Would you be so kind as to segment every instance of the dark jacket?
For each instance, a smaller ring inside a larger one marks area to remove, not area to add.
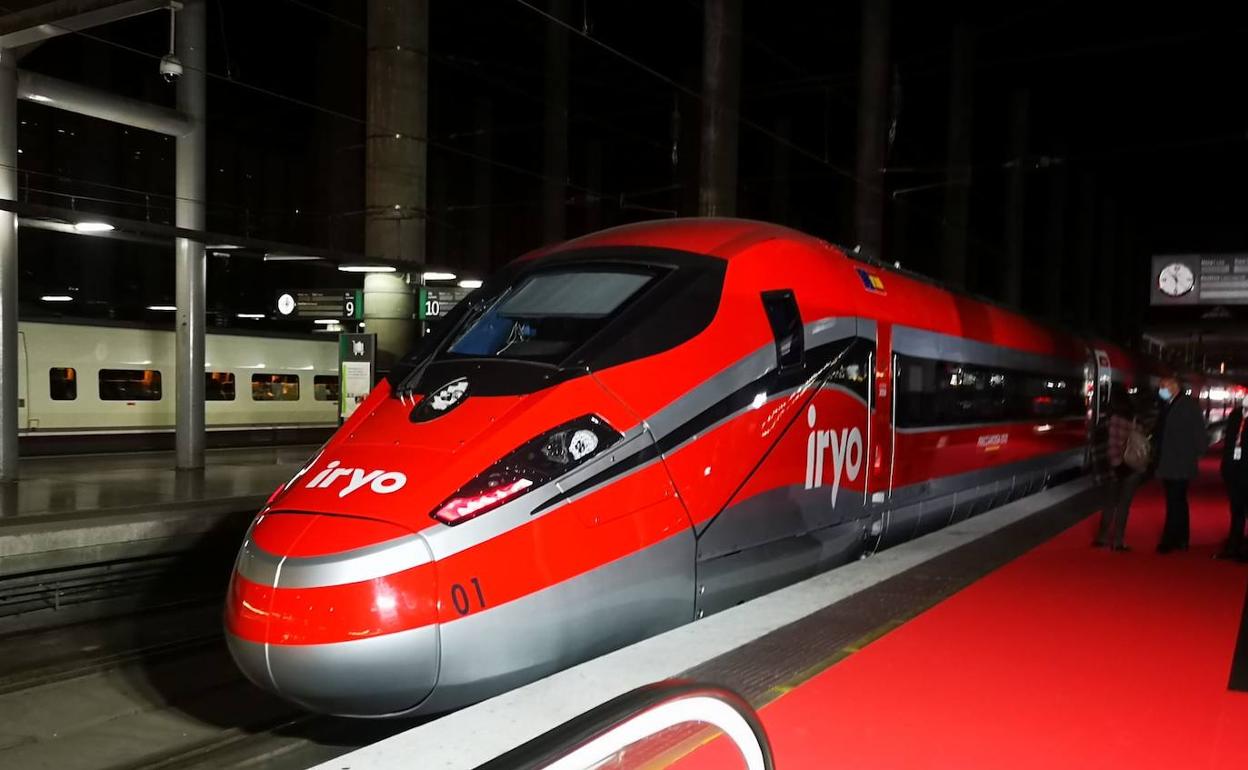
[[[1171,480],[1191,480],[1197,475],[1199,458],[1208,450],[1209,441],[1200,407],[1194,399],[1185,395],[1179,395],[1170,402],[1159,419],[1159,434],[1158,457],[1156,473],[1159,478]]]
[[[1243,450],[1240,460],[1235,461],[1233,451],[1239,429],[1243,419],[1243,411],[1242,407],[1237,407],[1229,415],[1226,423],[1221,465],[1222,476],[1229,483],[1234,482],[1241,485],[1248,485],[1248,426],[1245,427],[1245,435],[1241,438]]]

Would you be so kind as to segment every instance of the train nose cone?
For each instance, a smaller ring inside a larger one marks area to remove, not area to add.
[[[276,513],[258,519],[240,553],[230,588],[226,614],[227,640],[236,663],[253,682],[313,711],[350,716],[381,716],[414,710],[432,691],[438,679],[439,657],[434,566],[423,538],[389,523],[338,516]]]

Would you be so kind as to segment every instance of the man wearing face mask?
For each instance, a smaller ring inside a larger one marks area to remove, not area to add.
[[[1162,481],[1166,499],[1166,513],[1164,529],[1157,551],[1163,554],[1176,550],[1187,550],[1189,543],[1190,518],[1188,504],[1188,484],[1197,475],[1199,458],[1207,451],[1209,442],[1200,408],[1196,401],[1183,393],[1177,380],[1171,377],[1161,379],[1158,393],[1163,403],[1158,422],[1158,454],[1156,474]]]
[[[1248,444],[1245,416],[1245,411],[1248,407],[1248,396],[1241,405],[1235,408],[1228,417],[1226,427],[1221,466],[1221,474],[1227,490],[1230,507],[1230,530],[1227,542],[1215,558],[1248,561],[1248,552],[1245,548],[1244,532],[1246,515],[1248,511]]]

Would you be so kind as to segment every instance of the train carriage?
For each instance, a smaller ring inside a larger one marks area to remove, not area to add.
[[[1058,476],[1086,467],[1091,399],[1099,365],[1087,341],[911,276],[851,259],[833,246],[785,228],[751,221],[700,219],[637,224],[591,235],[523,257],[490,279],[380,385],[342,428],[262,509],[240,550],[226,608],[227,639],[238,664],[253,681],[313,710],[350,715],[412,714],[455,708],[1035,491]]]
[[[120,449],[171,448],[173,441],[176,376],[174,370],[174,334],[171,330],[136,326],[24,321],[19,325],[19,439],[23,455]],[[337,427],[338,383],[336,340],[291,335],[280,337],[232,333],[205,334],[205,419],[209,446],[250,445],[260,443],[320,443]]]

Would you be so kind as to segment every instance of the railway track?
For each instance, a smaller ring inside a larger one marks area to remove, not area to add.
[[[55,767],[61,770],[166,770],[196,768],[305,768],[411,726],[414,722],[348,720],[309,714],[258,690],[243,678],[231,660],[220,633],[220,607],[215,601],[191,606],[0,637],[0,767]]]

